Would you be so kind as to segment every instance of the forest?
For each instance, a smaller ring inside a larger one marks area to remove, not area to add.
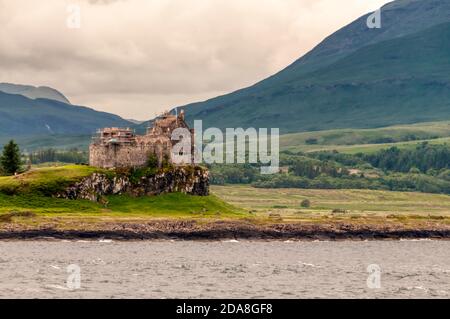
[[[426,143],[422,143],[413,148],[405,149],[394,147],[369,154],[360,153],[356,154],[345,154],[334,151],[307,153],[295,153],[287,151],[281,153],[280,162],[282,169],[280,174],[260,176],[257,165],[210,165],[213,184],[251,184],[256,187],[269,188],[354,189],[372,189],[402,191],[413,191],[450,194],[450,148],[446,145],[433,145]]]

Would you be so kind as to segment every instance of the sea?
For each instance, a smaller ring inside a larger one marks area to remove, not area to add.
[[[97,241],[60,241],[54,240],[32,241],[0,241],[0,298],[150,298],[154,299],[177,298],[281,298],[285,299],[336,298],[450,298],[450,241],[415,240],[393,241],[242,241],[130,241],[122,242],[105,239]]]

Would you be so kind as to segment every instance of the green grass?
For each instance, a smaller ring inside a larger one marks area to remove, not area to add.
[[[343,153],[374,152],[378,150],[395,146],[403,148],[413,147],[419,143],[426,141],[432,144],[439,144],[450,143],[450,122],[432,122],[426,123],[407,125],[402,125],[373,129],[343,129],[300,133],[288,134],[280,136],[280,149],[296,152],[309,152],[327,150],[336,150]],[[393,143],[381,143],[375,142],[385,140],[392,139]],[[316,140],[318,144],[307,144],[310,139]],[[408,141],[413,136],[418,140]]]
[[[143,221],[156,218],[168,219],[175,218],[198,219],[214,219],[241,218],[250,216],[241,209],[228,204],[214,195],[202,197],[177,193],[165,194],[158,196],[136,198],[124,195],[108,196],[106,205],[85,200],[71,200],[54,198],[49,195],[79,180],[101,170],[92,167],[84,166],[68,165],[70,166],[38,168],[18,176],[0,177],[0,219],[11,220],[10,215],[15,222],[35,224],[36,225],[56,222],[69,225],[73,223],[103,221]]]
[[[69,165],[67,166],[45,167],[46,168],[33,169],[23,174],[16,176],[8,176],[0,177],[0,193],[12,195],[13,194],[31,194],[52,195],[70,185],[92,174],[103,170],[87,166],[73,165]]]
[[[340,145],[329,145],[321,147],[314,147],[306,146],[303,148],[297,149],[297,151],[309,152],[326,151],[331,151],[335,150],[341,153],[353,154],[360,153],[372,153],[395,146],[402,149],[414,148],[421,143],[426,142],[436,145],[441,145],[446,144],[450,145],[450,137],[446,137],[448,138],[443,138],[427,140],[414,141],[393,143],[373,144]]]
[[[89,213],[100,213],[102,210],[102,206],[90,201],[80,200],[75,201],[42,196],[30,194],[16,195],[10,195],[0,194],[0,213],[13,212],[11,211],[18,212],[28,211],[36,213],[49,214],[69,214],[76,213],[74,214]]]
[[[43,217],[84,217],[103,218],[107,217],[112,218],[116,217],[133,218],[169,218],[178,217],[182,218],[211,217],[217,218],[236,217],[240,217],[244,216],[243,211],[227,203],[213,195],[202,197],[194,196],[178,193],[174,193],[151,197],[145,197],[135,198],[127,196],[108,196],[109,203],[106,206],[85,200],[69,200],[33,195],[18,195],[12,196],[0,194],[0,214],[4,214],[12,212],[31,212]]]
[[[171,193],[158,196],[148,197],[134,198],[126,196],[110,196],[108,208],[112,212],[116,212],[122,214],[150,215],[156,217],[165,217],[169,216],[188,217],[235,217],[242,216],[243,211],[225,202],[214,195],[202,197],[198,196],[194,196],[178,193]]]

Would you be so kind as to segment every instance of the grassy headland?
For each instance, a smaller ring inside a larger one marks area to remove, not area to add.
[[[38,224],[40,222],[53,219],[64,220],[88,220],[92,221],[111,220],[125,220],[139,218],[194,218],[213,217],[217,219],[243,217],[243,211],[224,202],[214,195],[203,197],[191,196],[179,193],[165,194],[160,196],[135,198],[125,195],[107,196],[107,205],[84,200],[71,200],[56,198],[52,195],[96,172],[111,173],[96,168],[85,166],[70,165],[69,166],[38,168],[17,176],[0,177],[0,215],[5,214],[23,222]]]
[[[103,170],[87,166],[77,165],[69,165],[65,166],[45,167],[31,170],[16,176],[0,176],[0,194],[13,195],[45,195],[50,196],[55,193],[62,190],[66,187],[71,185],[96,172],[100,172]]]

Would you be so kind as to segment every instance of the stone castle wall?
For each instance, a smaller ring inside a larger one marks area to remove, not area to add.
[[[127,145],[117,144],[92,144],[90,147],[90,165],[92,166],[106,168],[135,167],[141,167],[146,165],[151,154],[155,155],[158,160],[158,163],[162,163],[165,157],[171,159],[171,147],[167,143],[159,142],[152,143],[139,143]]]
[[[190,130],[184,119],[184,112],[179,115],[164,114],[160,119],[155,120],[153,127],[148,130],[146,135],[135,135],[131,129],[127,128],[105,128],[99,131],[98,135],[90,146],[89,162],[91,166],[105,168],[142,167],[146,165],[151,154],[155,155],[160,166],[166,158],[173,163],[172,154],[172,149],[176,141],[171,141],[172,133],[176,128],[184,128],[188,129],[191,135],[191,140],[194,141],[194,131]],[[194,154],[194,147],[192,143],[191,154]]]

